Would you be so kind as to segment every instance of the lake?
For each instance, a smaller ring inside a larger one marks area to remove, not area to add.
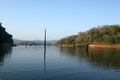
[[[23,46],[19,46],[17,47],[12,47],[14,48],[6,47],[0,47],[0,80],[120,80],[120,49],[116,49],[112,48],[111,49],[95,48],[91,48],[87,50],[85,48],[81,48],[77,47],[76,48],[68,47],[64,47],[62,48],[54,46],[47,46],[46,50],[46,54],[44,51],[44,47],[40,46],[35,46],[27,47]]]

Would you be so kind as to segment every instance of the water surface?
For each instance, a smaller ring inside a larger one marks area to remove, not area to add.
[[[100,48],[96,49],[94,48],[86,50],[87,49],[81,48],[69,48],[65,47],[63,48],[52,46],[48,46],[46,50],[46,54],[44,54],[44,50],[43,47],[35,46],[29,47],[21,46],[17,46],[19,47],[14,47],[12,48],[8,47],[0,48],[0,80],[120,80],[120,49],[104,49]]]

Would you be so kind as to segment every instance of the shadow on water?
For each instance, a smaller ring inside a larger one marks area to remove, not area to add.
[[[3,65],[5,60],[10,57],[12,51],[12,47],[10,46],[5,46],[1,45],[3,46],[0,45],[0,67]]]
[[[91,66],[95,68],[95,67],[98,68],[113,69],[120,69],[120,50],[118,49],[113,49],[115,48],[110,49],[98,48],[91,48],[87,50],[85,48],[81,48],[75,47],[77,48],[67,47],[63,47],[62,50],[61,54],[67,56],[69,56],[77,58],[81,61],[82,60],[86,60],[90,65]]]

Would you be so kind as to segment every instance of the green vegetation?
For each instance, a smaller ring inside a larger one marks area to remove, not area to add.
[[[5,30],[6,29],[2,27],[1,22],[0,24],[0,45],[3,44],[1,45],[6,44],[8,44],[12,45],[13,43],[12,35],[8,34]]]
[[[103,25],[105,26],[101,26],[95,27],[85,32],[79,32],[78,35],[74,35],[64,38],[57,42],[57,44],[62,44],[60,43],[65,44],[77,44],[88,43],[86,44],[95,43],[110,44],[120,44],[120,25]]]

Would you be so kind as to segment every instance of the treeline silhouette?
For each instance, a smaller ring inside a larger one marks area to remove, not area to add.
[[[91,43],[95,43],[110,44],[119,44],[120,42],[120,25],[105,25],[101,26],[95,27],[85,32],[79,32],[78,35],[73,35],[63,38],[56,43],[58,44],[62,44],[60,43],[65,44],[76,44],[87,43],[87,44]]]
[[[0,45],[8,44],[6,45],[10,44],[8,45],[13,45],[13,42],[12,35],[11,35],[6,32],[4,26],[3,28],[1,22],[0,25]]]

